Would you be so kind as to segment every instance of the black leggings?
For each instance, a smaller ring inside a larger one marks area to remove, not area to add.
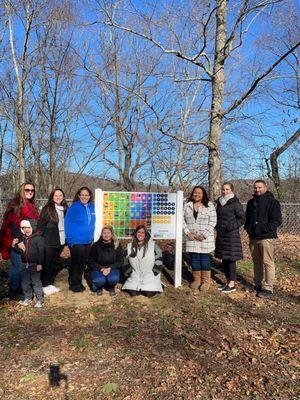
[[[149,298],[152,297],[153,297],[159,292],[153,291],[146,291],[130,290],[123,290],[131,295],[132,297],[141,295]]]
[[[45,250],[45,258],[43,267],[41,275],[42,283],[44,287],[54,284],[55,278],[58,273],[61,269],[61,264],[59,256],[63,248],[63,246],[60,246],[56,247],[46,247]]]
[[[226,278],[231,281],[236,281],[236,263],[235,261],[227,260],[222,260],[222,264],[224,269],[225,275]]]
[[[83,287],[82,282],[82,278],[84,270],[86,266],[89,253],[91,245],[89,244],[78,244],[70,246],[71,259],[70,263],[69,274],[69,284],[70,290],[77,290]]]

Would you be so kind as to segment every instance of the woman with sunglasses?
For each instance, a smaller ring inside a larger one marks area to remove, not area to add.
[[[9,203],[3,217],[2,226],[0,232],[0,249],[3,259],[6,260],[10,259],[12,266],[8,273],[9,293],[9,298],[15,300],[21,300],[22,296],[20,287],[21,277],[20,273],[21,263],[21,256],[16,251],[12,249],[12,245],[13,239],[18,239],[20,234],[19,226],[21,221],[31,219],[38,220],[39,214],[34,202],[35,196],[35,188],[34,184],[30,182],[23,183],[13,198]]]
[[[69,271],[69,289],[74,292],[81,292],[85,290],[85,288],[82,283],[82,278],[84,270],[87,264],[90,249],[94,238],[95,222],[95,211],[94,206],[92,203],[92,193],[90,189],[86,187],[81,187],[77,192],[74,198],[73,203],[68,210],[66,215],[65,222],[66,241],[69,246],[71,255],[71,259]]]

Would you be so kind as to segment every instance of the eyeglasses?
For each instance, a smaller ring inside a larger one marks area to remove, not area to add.
[[[24,192],[29,193],[34,193],[35,191],[35,189],[24,189]]]

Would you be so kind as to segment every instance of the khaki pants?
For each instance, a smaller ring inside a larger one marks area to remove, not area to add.
[[[261,286],[265,289],[273,292],[273,287],[275,279],[275,273],[274,250],[274,239],[267,239],[259,240],[250,238],[249,246],[254,266],[254,282],[256,286]]]

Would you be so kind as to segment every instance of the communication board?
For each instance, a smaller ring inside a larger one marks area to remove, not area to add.
[[[176,206],[177,198],[176,193],[158,193],[136,192],[102,192],[103,197],[102,202],[102,210],[103,208],[102,221],[102,225],[112,225],[116,235],[120,238],[126,238],[130,237],[132,233],[138,225],[143,225],[147,227],[153,238],[162,239],[176,239]]]

